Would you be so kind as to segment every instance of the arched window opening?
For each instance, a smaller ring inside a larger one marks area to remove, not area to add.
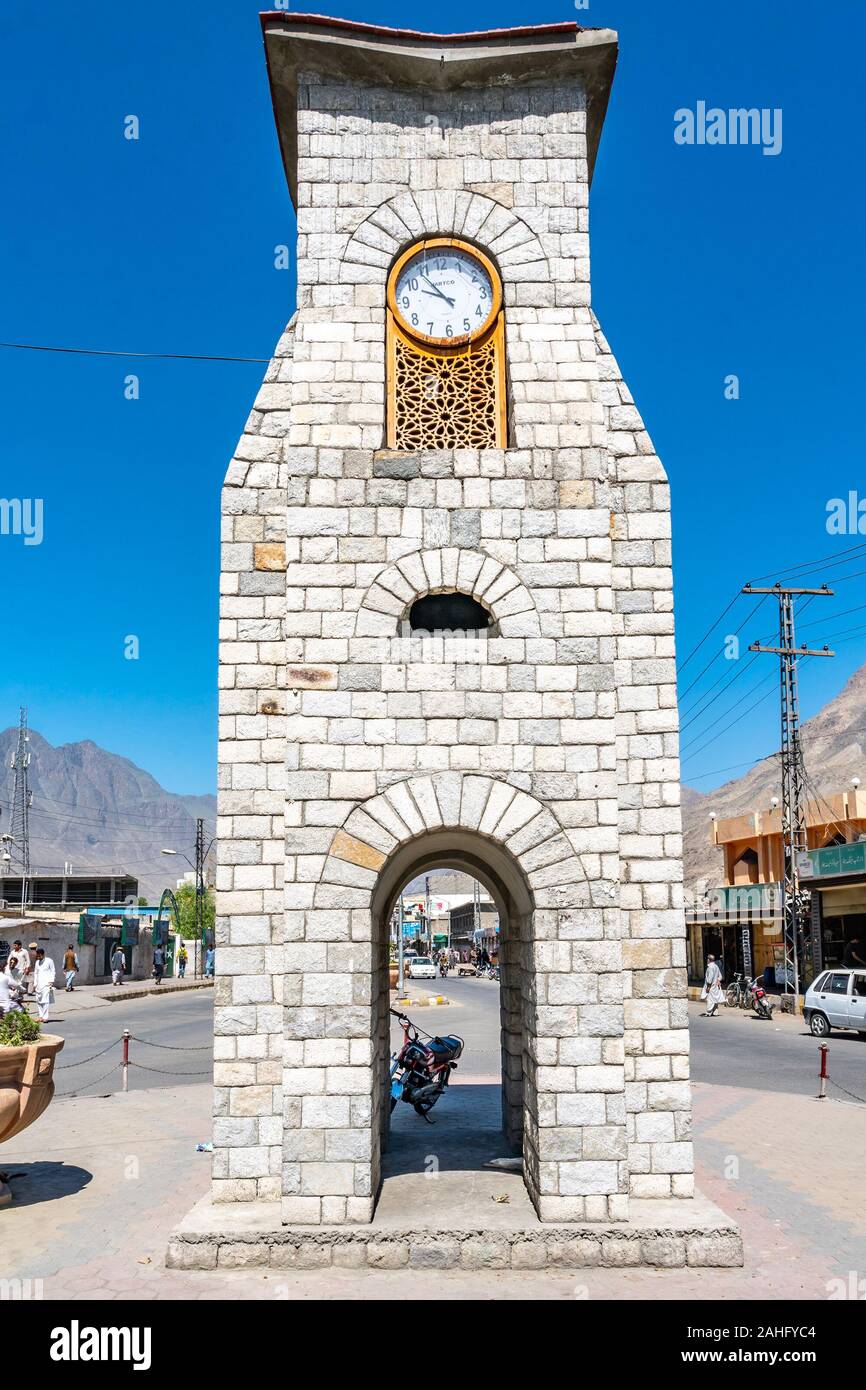
[[[489,611],[469,595],[457,592],[430,594],[416,600],[409,612],[409,621],[411,630],[431,633],[444,631],[449,632],[479,631],[489,629],[494,621]]]

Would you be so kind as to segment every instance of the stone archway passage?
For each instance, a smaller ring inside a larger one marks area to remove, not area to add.
[[[491,893],[500,917],[500,990],[502,1106],[502,1131],[514,1152],[526,1151],[529,1161],[537,1148],[533,1127],[524,1125],[524,1116],[537,1114],[537,1105],[527,1103],[523,1078],[533,1070],[528,1042],[533,1032],[532,999],[523,993],[523,986],[531,977],[531,964],[527,963],[533,928],[533,897],[517,861],[499,841],[464,828],[444,828],[425,832],[404,843],[383,866],[372,899],[374,936],[381,966],[387,971],[388,928],[396,897],[402,885],[421,874],[439,868],[454,869],[478,880]],[[379,979],[383,981],[378,1002],[385,1013],[380,1039],[378,1088],[387,1090],[389,1054],[386,981],[380,968]],[[382,1143],[387,1139],[389,1107],[383,1106]]]
[[[591,890],[571,841],[552,811],[516,785],[484,775],[447,772],[401,779],[354,809],[334,835],[306,920],[306,940],[286,943],[286,973],[299,976],[297,1002],[286,1005],[287,1036],[313,1042],[312,1055],[329,1056],[328,1039],[348,1040],[349,1065],[324,1067],[324,1093],[310,1094],[304,1088],[323,1084],[320,1072],[288,1064],[283,1070],[289,1183],[298,1188],[283,1199],[287,1221],[369,1221],[379,1183],[387,1043],[386,936],[381,928],[400,885],[417,865],[456,860],[486,883],[503,904],[509,925],[504,974],[505,1040],[509,1081],[505,1089],[506,1131],[515,1142],[522,1131],[525,1180],[542,1220],[623,1219],[627,1212],[621,1004],[611,1003],[620,969],[619,942],[603,938],[604,916],[592,909]],[[340,945],[318,945],[329,932]]]

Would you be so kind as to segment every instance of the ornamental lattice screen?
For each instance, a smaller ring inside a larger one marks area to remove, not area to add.
[[[409,342],[391,320],[389,414],[388,446],[400,450],[446,449],[463,447],[484,449],[505,446],[504,398],[501,324],[481,343],[473,343],[456,350],[427,351]]]

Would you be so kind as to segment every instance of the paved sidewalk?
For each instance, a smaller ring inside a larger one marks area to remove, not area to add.
[[[866,1107],[724,1086],[694,1086],[699,1185],[706,1195],[741,1223],[746,1253],[744,1270],[555,1270],[538,1273],[407,1270],[393,1271],[312,1270],[307,1272],[230,1271],[209,1273],[165,1271],[163,1259],[169,1231],[208,1188],[210,1157],[195,1152],[195,1143],[210,1138],[211,1087],[198,1085],[95,1099],[55,1100],[42,1119],[2,1149],[2,1168],[12,1175],[13,1205],[0,1214],[4,1278],[43,1279],[45,1299],[365,1299],[421,1294],[448,1299],[622,1299],[651,1297],[683,1300],[825,1298],[853,1271],[866,1270],[866,1213],[858,1197],[863,1153],[866,1149]]]

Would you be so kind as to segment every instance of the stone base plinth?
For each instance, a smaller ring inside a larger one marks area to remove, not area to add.
[[[386,1269],[400,1268],[523,1269],[648,1266],[661,1268],[742,1266],[743,1250],[739,1227],[717,1207],[698,1194],[694,1199],[656,1201],[631,1199],[628,1222],[549,1225],[520,1219],[511,1223],[501,1209],[492,1220],[473,1224],[451,1224],[439,1216],[437,1225],[402,1225],[377,1221],[365,1226],[283,1227],[278,1203],[213,1204],[209,1199],[197,1204],[170,1237],[167,1255],[168,1268],[198,1270],[251,1268],[312,1269],[327,1267]]]

